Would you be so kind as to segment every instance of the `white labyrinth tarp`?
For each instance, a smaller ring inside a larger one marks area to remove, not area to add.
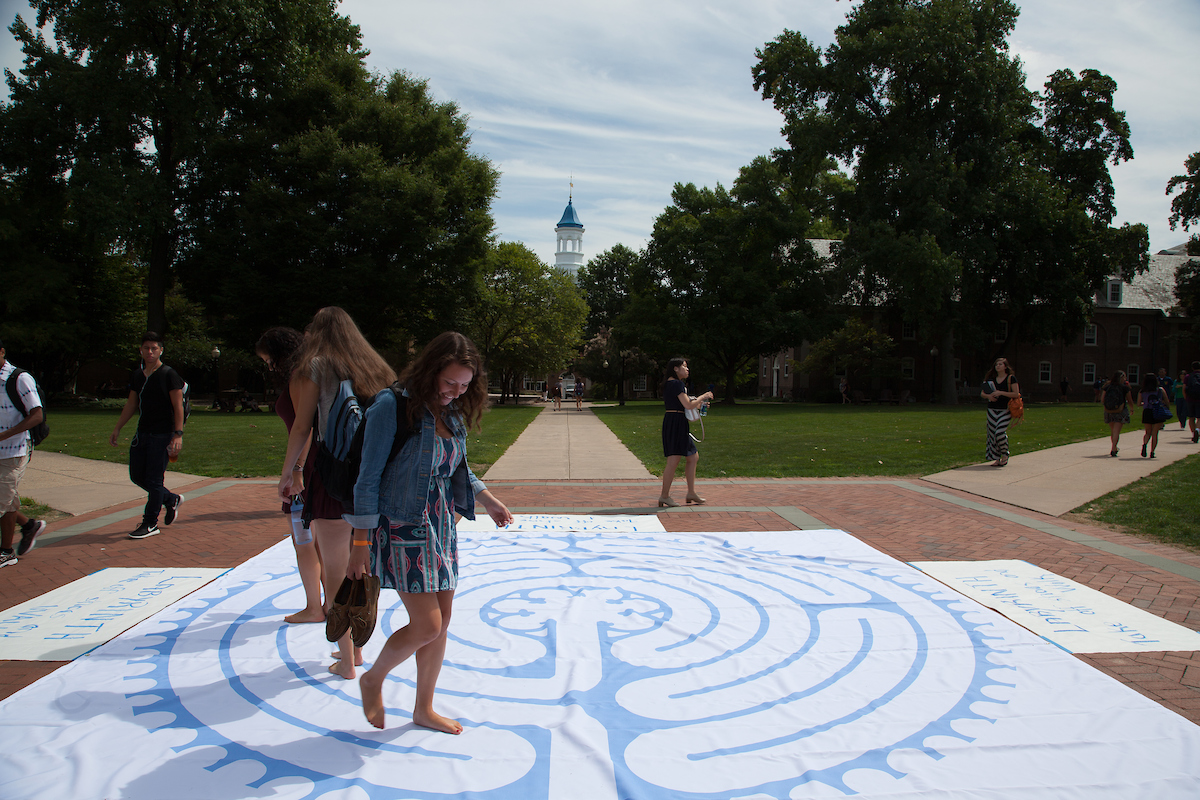
[[[835,797],[1008,798],[1194,798],[1200,781],[1200,728],[930,578],[838,531],[705,534],[547,531],[461,536],[462,577],[440,686],[438,709],[465,724],[461,737],[412,727],[412,667],[398,667],[385,688],[389,728],[376,732],[361,715],[357,685],[330,675],[322,625],[281,625],[281,615],[303,604],[288,542],[283,542],[113,641],[0,703],[0,798],[348,798],[636,800]],[[365,653],[368,662],[405,616],[393,601]]]

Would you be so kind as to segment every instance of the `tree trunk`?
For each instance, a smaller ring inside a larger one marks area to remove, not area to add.
[[[954,375],[954,334],[952,329],[948,329],[943,335],[940,348],[941,358],[941,367],[942,405],[958,405],[957,387]]]
[[[147,279],[147,328],[164,336],[168,333],[165,312],[165,297],[168,286],[172,257],[171,234],[160,224],[156,224],[152,230]]]

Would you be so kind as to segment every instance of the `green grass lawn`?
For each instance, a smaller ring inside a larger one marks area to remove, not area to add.
[[[824,477],[925,475],[984,460],[985,422],[983,406],[856,406],[746,403],[731,407],[714,405],[705,419],[707,434],[698,468],[699,477]],[[1083,518],[1184,546],[1200,548],[1200,494],[1193,489],[1200,481],[1200,457],[1192,456],[1075,511]],[[224,413],[196,410],[188,423],[184,450],[176,469],[209,477],[265,477],[277,475],[287,444],[282,422],[272,414]],[[1029,405],[1025,422],[1010,428],[1010,448],[1016,454],[1109,435],[1098,404]],[[50,409],[51,436],[40,449],[126,464],[129,439],[136,428],[136,419],[125,428],[120,447],[112,448],[107,440],[119,410]],[[645,401],[594,409],[597,414],[653,473],[661,475],[664,462],[661,452],[662,402]],[[483,418],[483,432],[469,435],[469,460],[476,473],[482,476],[541,410],[540,406],[493,406]]]
[[[746,403],[735,406],[713,405],[704,421],[706,432],[698,468],[699,477],[824,477],[924,475],[984,461],[986,416],[982,404],[953,407],[924,405],[872,406]],[[1106,436],[1109,431],[1097,404],[1050,404],[1027,406],[1025,421],[1009,428],[1010,450],[1015,454]],[[664,464],[661,444],[662,402],[638,402],[595,409],[596,413],[653,473],[661,475]],[[691,431],[699,437],[700,423],[691,423]]]
[[[270,413],[225,413],[196,409],[186,425],[183,453],[172,469],[209,477],[264,477],[278,475],[287,446],[286,431],[281,419]],[[109,435],[119,416],[119,410],[51,409],[48,418],[52,435],[38,448],[76,456],[127,464],[129,442],[136,429],[136,417],[123,429],[119,447],[109,446]],[[536,416],[538,406],[493,406],[484,416],[482,432],[471,432],[468,438],[469,463],[478,474],[483,474]]]
[[[1098,522],[1142,536],[1193,549],[1200,550],[1200,493],[1195,489],[1200,483],[1200,454],[1195,454],[1167,466],[1147,477],[1095,500],[1078,509],[1071,515]]]

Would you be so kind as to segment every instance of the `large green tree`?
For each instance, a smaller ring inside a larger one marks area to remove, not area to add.
[[[307,78],[292,94],[277,101],[269,136],[245,137],[220,143],[228,151],[265,149],[270,152],[224,162],[262,164],[257,171],[213,169],[205,180],[225,185],[205,194],[213,199],[195,212],[194,235],[183,247],[182,270],[188,294],[219,314],[223,336],[251,342],[267,326],[283,323],[301,328],[319,306],[333,304],[346,308],[376,347],[402,351],[409,340],[425,341],[445,329],[460,325],[475,296],[475,270],[486,252],[493,223],[489,207],[499,178],[486,159],[471,154],[466,118],[454,104],[434,101],[425,82],[399,72],[385,79],[368,75],[357,58],[346,54]]]
[[[833,44],[824,51],[790,30],[762,48],[753,71],[755,86],[783,112],[792,165],[811,165],[830,155],[853,168],[854,194],[845,204],[849,231],[840,252],[843,266],[858,278],[851,298],[855,303],[891,305],[945,353],[942,397],[954,403],[952,354],[957,344],[979,348],[989,341],[999,318],[1009,319],[1010,338],[1073,337],[1090,315],[1093,294],[1110,274],[1128,278],[1147,265],[1145,226],[1112,228],[1112,189],[1106,166],[1133,156],[1123,115],[1112,108],[1113,81],[1094,71],[1054,73],[1043,96],[1026,89],[1022,64],[1007,49],[1018,11],[1009,0],[864,0],[852,7]]]
[[[1172,200],[1169,222],[1172,231],[1180,224],[1186,232],[1193,225],[1200,224],[1200,151],[1190,155],[1185,162],[1186,174],[1172,177],[1165,188],[1168,195],[1178,188],[1182,190]],[[1200,317],[1200,260],[1191,259],[1178,268],[1176,274],[1175,293],[1182,311],[1191,317]],[[1200,234],[1193,234],[1187,245],[1188,255],[1200,256]],[[1200,325],[1199,319],[1192,332],[1194,337]]]
[[[592,258],[578,273],[577,280],[589,310],[585,334],[588,338],[583,350],[579,366],[587,377],[612,389],[620,406],[626,403],[625,388],[626,380],[634,375],[655,371],[657,363],[635,344],[637,331],[631,309],[637,276],[644,271],[643,256],[620,243]]]
[[[167,327],[165,304],[181,244],[196,233],[186,223],[197,218],[193,208],[209,199],[196,194],[205,165],[219,141],[259,123],[265,99],[287,92],[289,86],[332,57],[349,53],[362,57],[358,29],[338,13],[332,0],[34,0],[38,28],[54,32],[51,43],[19,17],[11,28],[25,54],[20,76],[7,74],[11,100],[2,111],[6,138],[21,137],[27,145],[22,153],[9,153],[3,168],[29,182],[55,182],[65,187],[66,203],[87,237],[108,251],[125,252],[144,266],[147,325],[158,330]]]
[[[570,364],[579,348],[581,335],[587,316],[587,307],[577,286],[561,269],[548,267],[523,244],[503,242],[490,249],[478,271],[476,299],[468,311],[464,332],[474,340],[485,360],[490,378],[502,383],[501,403],[520,389],[516,383],[523,375],[536,376],[562,370]]]
[[[805,237],[812,216],[790,193],[788,178],[768,159],[762,156],[742,169],[731,191],[676,184],[672,194],[673,203],[656,220],[646,258],[653,275],[652,289],[657,292],[658,308],[652,314],[669,338],[676,338],[695,357],[712,366],[725,378],[725,403],[733,403],[738,375],[762,353],[776,352],[813,334],[827,306],[827,274]],[[652,315],[642,308],[637,315],[645,320]]]

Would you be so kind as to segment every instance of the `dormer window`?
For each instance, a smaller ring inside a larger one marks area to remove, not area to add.
[[[1111,305],[1120,305],[1122,301],[1122,282],[1118,280],[1113,280],[1108,282],[1108,303]]]

